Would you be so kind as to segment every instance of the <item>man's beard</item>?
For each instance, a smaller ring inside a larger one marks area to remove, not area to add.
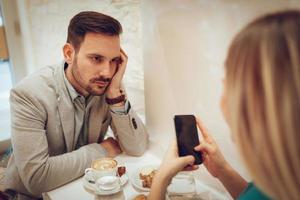
[[[74,65],[73,65],[72,69],[72,73],[73,77],[79,86],[91,95],[96,96],[102,96],[106,91],[110,84],[111,80],[111,78],[105,78],[104,76],[100,76],[92,78],[91,78],[87,84],[85,84],[83,79],[78,69],[77,57],[75,57]],[[108,83],[107,86],[103,87],[101,87],[94,83],[101,82]]]
[[[98,76],[98,77],[91,78],[89,81],[89,83],[85,89],[90,94],[95,96],[99,96],[103,95],[106,91],[110,84],[111,80],[110,78],[106,78],[102,76]],[[99,82],[97,81],[101,82],[99,81],[107,83],[107,86],[103,87],[101,87],[95,84],[95,82]],[[101,88],[102,92],[100,92],[97,90],[95,90],[95,87],[100,88]],[[94,87],[93,89],[92,85],[96,85]]]

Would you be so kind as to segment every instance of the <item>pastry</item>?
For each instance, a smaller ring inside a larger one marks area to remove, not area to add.
[[[140,194],[136,196],[133,200],[147,200],[147,196],[143,195],[144,194]]]
[[[155,175],[157,171],[158,170],[156,170],[152,168],[146,168],[142,169],[139,175],[139,176],[142,181],[142,186],[145,188],[151,188],[152,182]]]
[[[126,173],[126,167],[122,166],[120,167],[118,167],[117,173],[119,176],[120,177]]]

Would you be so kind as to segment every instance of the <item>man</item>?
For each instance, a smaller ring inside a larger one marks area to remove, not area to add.
[[[40,198],[42,193],[53,189],[83,175],[85,168],[89,167],[92,160],[105,156],[114,157],[123,151],[130,155],[139,156],[143,154],[147,146],[148,140],[148,135],[141,121],[131,107],[121,87],[121,81],[124,74],[127,62],[127,56],[121,48],[119,35],[123,31],[120,23],[111,17],[95,12],[81,12],[72,18],[69,25],[67,43],[63,46],[64,62],[58,66],[44,68],[24,79],[12,90],[10,98],[12,121],[12,136],[13,154],[7,168],[7,189],[18,191],[20,199],[33,198]],[[109,125],[113,129],[115,138],[104,139]]]

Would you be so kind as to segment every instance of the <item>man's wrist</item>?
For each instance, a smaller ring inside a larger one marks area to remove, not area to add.
[[[114,107],[124,107],[125,105],[125,101],[122,101],[122,102],[111,105],[109,106]]]
[[[126,97],[126,96],[123,91],[123,90],[119,88],[120,89],[112,89],[110,88],[106,93],[106,98],[105,96],[106,103],[110,105],[111,106],[117,107],[121,107],[125,105]]]
[[[105,100],[107,104],[112,106],[113,105],[118,106],[116,107],[124,105],[125,100],[126,102],[126,98],[125,94],[121,94],[121,95],[115,98],[110,98],[106,97]]]
[[[106,97],[110,99],[112,99],[122,95],[123,93],[124,92],[120,89],[111,89],[106,92]]]

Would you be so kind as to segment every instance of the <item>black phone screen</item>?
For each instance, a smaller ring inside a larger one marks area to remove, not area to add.
[[[197,128],[196,124],[196,120],[194,116],[195,115],[175,115],[174,119],[176,135],[179,154],[179,156],[193,155],[195,158],[195,163],[193,164],[200,164],[203,162],[202,155],[201,153],[194,150],[195,146],[199,145],[199,140]]]

